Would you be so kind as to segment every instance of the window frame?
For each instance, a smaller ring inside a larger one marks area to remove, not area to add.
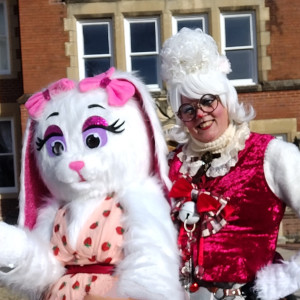
[[[0,117],[0,122],[4,122],[10,121],[11,127],[12,147],[12,152],[10,153],[0,153],[0,156],[10,155],[13,156],[13,165],[14,177],[15,185],[11,187],[0,187],[0,194],[14,194],[18,192],[18,185],[17,166],[17,155],[16,150],[15,131],[15,121],[13,117]]]
[[[4,23],[5,29],[4,35],[0,35],[0,39],[3,39],[5,43],[6,40],[6,44],[7,58],[6,56],[7,62],[7,69],[1,69],[0,67],[0,75],[7,75],[11,74],[11,67],[10,48],[10,44],[8,22],[8,18],[7,1],[5,0],[0,0],[0,4],[3,4],[4,19]]]
[[[220,15],[221,20],[220,24],[221,34],[221,50],[222,54],[226,54],[226,51],[243,50],[253,50],[253,63],[251,64],[253,67],[251,71],[253,77],[249,78],[239,79],[230,80],[234,86],[243,86],[256,85],[258,81],[258,66],[257,51],[258,53],[256,38],[256,17],[254,11],[243,11],[239,12],[222,12]],[[235,18],[237,17],[249,17],[250,21],[250,38],[251,44],[247,46],[226,47],[225,20],[227,18]]]
[[[77,38],[78,60],[78,64],[79,78],[80,80],[86,77],[85,74],[86,74],[85,65],[85,60],[88,58],[109,58],[110,60],[110,66],[114,66],[114,49],[112,31],[112,20],[108,18],[104,18],[106,19],[90,19],[78,20],[76,24],[77,30]],[[105,54],[101,54],[85,55],[84,52],[84,44],[83,27],[86,25],[97,25],[97,24],[101,25],[105,24],[108,28],[108,43],[109,53]]]
[[[208,15],[207,13],[203,13],[203,14],[182,15],[176,15],[172,16],[172,33],[173,35],[177,33],[178,31],[178,21],[189,20],[193,20],[202,19],[203,21],[203,32],[208,33],[208,27],[209,29],[208,22]]]
[[[132,67],[131,58],[134,56],[138,56],[157,55],[157,76],[158,82],[155,84],[146,84],[150,91],[160,91],[162,87],[162,81],[160,73],[160,49],[161,45],[160,30],[160,21],[159,17],[153,16],[151,17],[144,17],[128,18],[124,19],[124,27],[125,35],[124,33],[125,43],[125,49],[126,69],[128,72],[132,72]],[[131,40],[130,23],[149,23],[152,22],[155,24],[155,36],[156,50],[147,52],[141,52],[131,53]]]

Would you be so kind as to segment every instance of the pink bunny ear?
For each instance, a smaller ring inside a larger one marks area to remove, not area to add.
[[[135,88],[133,84],[126,80],[114,79],[110,79],[111,75],[115,72],[115,68],[113,67],[106,72],[96,76],[87,78],[82,80],[79,84],[79,88],[81,92],[86,92],[90,90],[96,89],[100,87],[106,89],[108,96],[108,104],[112,106],[123,106],[135,93]]]
[[[19,225],[32,229],[36,222],[38,209],[40,208],[42,201],[42,197],[50,194],[46,186],[42,180],[39,173],[34,154],[32,150],[32,146],[34,125],[34,121],[28,119],[27,126],[25,132],[23,144],[22,155],[22,161],[20,181],[21,185],[20,193],[19,198],[19,219],[18,221]]]
[[[38,118],[41,114],[47,102],[51,100],[51,96],[73,89],[75,87],[75,83],[73,81],[66,78],[63,78],[52,84],[45,90],[41,92],[36,93],[29,98],[25,104],[26,109],[28,110],[29,114],[32,118]]]

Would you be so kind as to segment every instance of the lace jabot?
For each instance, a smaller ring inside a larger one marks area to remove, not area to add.
[[[205,174],[209,177],[215,177],[222,176],[228,173],[231,167],[235,166],[238,160],[238,155],[239,151],[243,150],[245,146],[245,142],[248,138],[250,134],[250,130],[247,123],[243,123],[239,125],[230,124],[221,137],[214,141],[209,143],[202,143],[191,137],[186,145],[183,147],[182,152],[178,153],[178,158],[183,162],[180,172],[184,174],[189,173],[192,177],[203,163],[201,160],[195,161],[195,158],[200,157],[206,152],[211,152],[212,154],[221,153],[220,157],[213,160],[210,167]]]

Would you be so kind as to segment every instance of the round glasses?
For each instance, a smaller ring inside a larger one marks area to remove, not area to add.
[[[199,109],[204,112],[208,113],[212,113],[217,107],[218,106],[219,98],[217,95],[208,94],[204,94],[198,101],[195,101],[191,103],[185,103],[180,106],[178,110],[177,115],[183,122],[187,122],[191,121],[195,119],[197,114],[197,110]]]

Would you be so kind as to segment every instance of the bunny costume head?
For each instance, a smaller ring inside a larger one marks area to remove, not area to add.
[[[166,150],[159,122],[155,114],[151,97],[140,81],[130,75],[118,72],[111,68],[107,72],[91,78],[84,79],[78,84],[68,79],[62,79],[51,85],[47,89],[32,96],[26,104],[30,117],[27,128],[23,153],[21,204],[20,223],[32,228],[36,220],[36,211],[41,204],[41,196],[49,197],[53,196],[61,201],[65,202],[92,197],[100,197],[103,193],[112,194],[123,188],[137,178],[141,179],[152,174],[157,174],[164,184],[168,184],[165,159]]]

